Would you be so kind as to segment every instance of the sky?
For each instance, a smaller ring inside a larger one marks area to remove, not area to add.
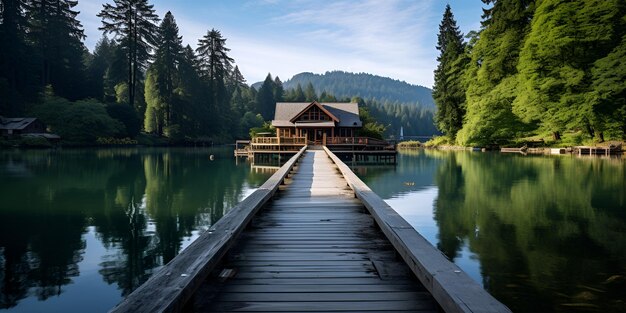
[[[212,29],[219,30],[226,39],[226,47],[231,49],[230,54],[249,84],[264,80],[268,73],[284,81],[301,72],[323,73],[334,70],[385,76],[430,88],[433,84],[433,72],[437,65],[436,58],[439,53],[435,48],[438,30],[446,4],[450,4],[457,23],[463,33],[479,29],[483,3],[479,0],[321,0],[149,0],[161,18],[170,10],[176,19],[184,43],[196,48],[198,40]],[[81,12],[78,17],[85,29],[87,48],[92,52],[96,43],[102,36],[101,19],[96,16],[102,9],[102,4],[114,0],[79,0],[76,9]]]

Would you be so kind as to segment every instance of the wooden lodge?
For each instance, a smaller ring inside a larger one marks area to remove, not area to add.
[[[238,147],[235,152],[236,157],[246,155],[255,159],[267,159],[277,155],[295,155],[303,146],[325,146],[343,159],[362,162],[389,163],[396,163],[396,151],[395,146],[383,140],[357,136],[357,132],[363,125],[359,115],[358,103],[321,103],[314,101],[312,102],[280,102],[276,104],[275,117],[271,124],[276,128],[276,135],[256,137],[252,139],[247,147]]]

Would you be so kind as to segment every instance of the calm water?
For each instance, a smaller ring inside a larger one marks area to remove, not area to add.
[[[569,156],[535,156],[505,155],[497,153],[447,152],[418,150],[408,154],[402,154],[396,167],[368,167],[355,169],[365,182],[411,223],[423,235],[498,299],[506,304],[515,312],[626,312],[626,160],[620,159],[581,158]]]
[[[144,281],[156,270],[171,259],[240,200],[264,182],[270,174],[256,174],[251,172],[249,163],[236,164],[232,156],[232,148],[217,149],[120,149],[41,151],[0,151],[0,312],[105,312]],[[211,154],[215,155],[215,160],[208,159]]]

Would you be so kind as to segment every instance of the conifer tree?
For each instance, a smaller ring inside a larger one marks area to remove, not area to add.
[[[104,35],[111,34],[115,34],[114,38],[125,54],[127,70],[126,82],[128,90],[127,91],[129,104],[137,106],[136,95],[142,74],[151,56],[151,53],[154,46],[157,32],[157,26],[156,24],[159,20],[152,5],[148,4],[148,0],[113,0],[113,5],[107,3],[103,5],[103,9],[98,15],[102,20],[102,25],[99,29],[104,31]]]
[[[284,89],[283,84],[279,77],[277,76],[274,81],[273,88],[274,103],[275,102],[280,102],[284,101]]]
[[[540,130],[552,132],[554,139],[559,139],[562,131],[579,129],[584,130],[592,137],[596,135],[603,138],[602,131],[603,125],[596,117],[592,101],[587,101],[586,97],[592,86],[592,70],[595,61],[608,55],[616,45],[619,35],[615,28],[620,26],[618,21],[623,17],[619,9],[620,0],[596,0],[578,1],[538,0],[531,30],[521,52],[518,68],[520,72],[520,84],[519,95],[514,103],[515,113],[528,122],[539,123]]]
[[[33,75],[29,75],[29,67],[32,56],[30,48],[26,43],[26,38],[28,23],[25,13],[27,1],[23,0],[2,0],[0,11],[0,41],[3,45],[0,49],[0,115],[9,116],[16,116],[24,113],[24,98],[36,93],[37,90],[32,82]]]
[[[269,72],[265,79],[256,96],[257,107],[257,111],[261,114],[264,120],[271,120],[274,118],[275,108],[275,102],[274,94],[275,86],[274,82],[270,73]]]
[[[305,101],[310,102],[317,101],[317,95],[313,85],[311,82],[309,82],[304,92],[305,97]]]
[[[434,73],[434,81],[433,96],[437,109],[435,119],[438,129],[448,136],[452,139],[456,138],[456,133],[461,129],[465,112],[465,90],[462,84],[462,79],[465,67],[468,62],[464,49],[465,45],[449,5],[447,4],[439,30],[437,49],[441,52],[437,59],[439,63],[437,68]]]
[[[77,18],[78,12],[72,9],[77,5],[77,1],[67,0],[31,0],[28,5],[27,14],[30,18],[28,32],[29,40],[34,49],[35,56],[39,63],[38,75],[41,88],[50,84],[56,94],[71,100],[76,100],[84,96],[85,69],[83,62],[83,55],[86,50],[82,42],[85,37],[81,24]]]
[[[150,97],[146,97],[146,115],[148,119],[158,118],[160,120],[152,124],[162,126],[157,128],[157,134],[162,135],[162,130],[167,130],[177,124],[174,104],[176,99],[174,91],[178,84],[178,65],[182,57],[183,49],[182,42],[176,22],[171,12],[167,12],[159,27],[157,38],[157,45],[155,55],[155,62],[150,66],[149,73],[153,76],[151,80],[146,80],[146,88],[151,92],[156,92],[159,96],[153,95]],[[153,131],[153,129],[146,124],[146,131]],[[156,84],[151,87],[150,84]],[[146,91],[146,95],[150,94]]]
[[[519,51],[530,28],[530,22],[532,18],[534,0],[482,0],[494,5],[485,12],[483,24],[485,28],[480,32],[478,41],[471,51],[471,60],[467,69],[464,80],[467,85],[466,100],[466,114],[464,126],[457,134],[457,142],[463,145],[475,144],[479,145],[498,144],[508,141],[523,131],[525,126],[512,111],[512,103],[517,93],[517,65],[519,58]]]
[[[231,50],[225,47],[226,38],[223,38],[219,31],[212,29],[200,40],[196,50],[200,59],[200,69],[201,75],[208,86],[208,104],[211,109],[211,114],[216,120],[215,130],[225,130],[226,126],[226,120],[221,120],[230,114],[230,96],[225,84],[225,80],[229,74],[229,70],[232,66],[234,60],[226,54]]]
[[[302,86],[298,83],[295,89],[293,97],[293,101],[296,102],[302,102],[306,101],[306,97],[303,91]]]

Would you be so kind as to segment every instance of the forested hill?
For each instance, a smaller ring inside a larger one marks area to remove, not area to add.
[[[340,71],[331,71],[324,74],[317,74],[305,72],[294,76],[283,84],[285,90],[294,89],[299,83],[304,90],[310,82],[318,93],[324,92],[333,95],[339,99],[344,98],[350,98],[357,96],[366,99],[374,99],[382,103],[386,102],[408,104],[417,104],[429,109],[434,109],[434,102],[432,98],[432,90],[422,86],[412,85],[405,82],[388,78],[365,73],[352,73]],[[259,83],[253,86],[258,89]]]

